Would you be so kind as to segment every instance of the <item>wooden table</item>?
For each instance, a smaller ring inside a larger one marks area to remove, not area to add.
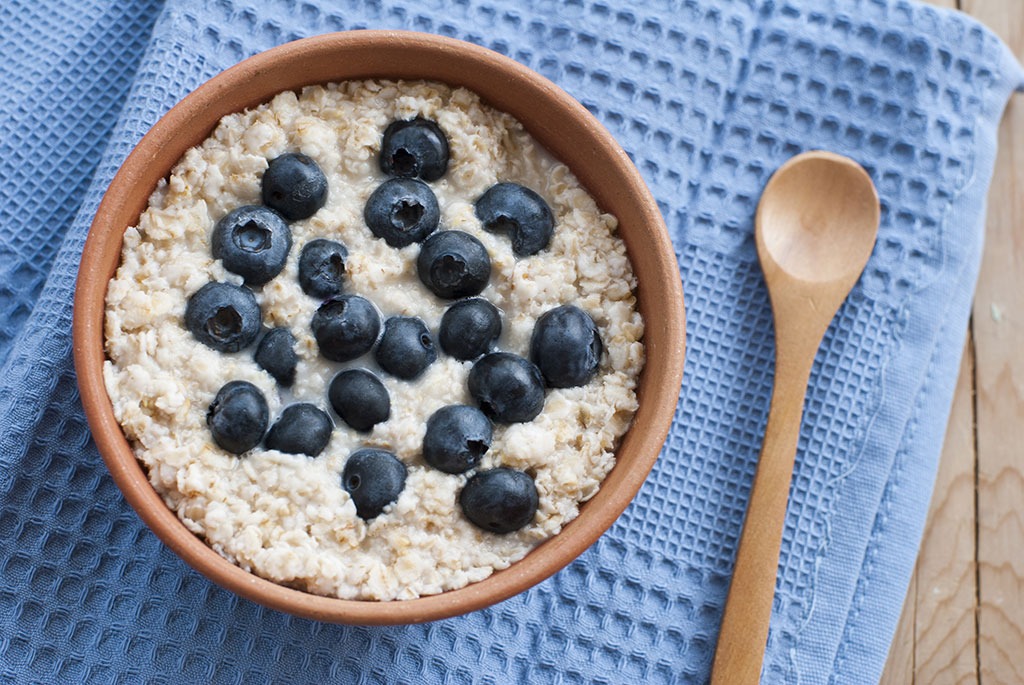
[[[986,243],[961,370],[921,550],[883,677],[883,685],[966,683],[1024,685],[1024,420],[1024,178],[1017,172],[1024,169],[1024,95],[1013,96],[999,132],[999,150],[989,198]],[[926,0],[935,5],[963,10],[988,26],[1007,42],[1019,59],[1024,58],[1024,0]]]

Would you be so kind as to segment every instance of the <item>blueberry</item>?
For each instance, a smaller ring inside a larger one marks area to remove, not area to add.
[[[261,310],[254,295],[248,288],[221,282],[212,282],[206,284],[188,298],[184,318],[185,326],[197,340],[214,349],[223,352],[235,352],[252,344],[260,332],[262,320]]]
[[[298,277],[300,286],[307,295],[323,299],[339,295],[343,292],[343,283],[348,253],[346,247],[338,242],[319,238],[310,241],[303,246],[298,261]]]
[[[492,438],[492,423],[478,408],[464,405],[449,405],[438,410],[428,418],[422,449],[423,458],[432,466],[447,473],[459,474],[475,467],[490,447]]]
[[[387,420],[390,415],[390,399],[387,389],[377,376],[365,369],[350,369],[339,372],[331,381],[328,391],[328,398],[333,408],[344,422],[357,431],[368,432],[377,424]]]
[[[476,202],[475,212],[486,230],[509,233],[514,254],[519,257],[531,256],[548,246],[554,229],[554,219],[550,208],[541,196],[534,191],[518,184],[505,182],[497,184],[488,189]]]
[[[471,368],[468,379],[468,389],[484,413],[495,421],[506,423],[529,422],[541,412],[544,402],[543,378],[537,367],[526,359],[507,352],[493,352],[482,357]]]
[[[407,468],[393,453],[382,449],[370,448],[363,448],[351,454],[346,463],[341,476],[342,486],[350,496],[356,507],[357,515],[364,520],[370,520],[380,515],[387,506],[398,499],[405,485]]]
[[[479,472],[469,479],[459,495],[459,502],[465,516],[479,528],[499,534],[509,533],[522,528],[533,521],[539,502],[538,493],[533,479],[523,471],[501,467]]]
[[[436,360],[437,354],[432,337],[423,322],[417,317],[395,317],[387,318],[380,341],[375,351],[375,359],[384,371],[404,380],[411,380],[422,374],[430,364]]]
[[[289,220],[296,221],[310,217],[326,203],[328,184],[323,172],[314,160],[305,155],[297,153],[286,153],[270,161],[268,167],[263,176],[261,186],[263,203],[279,212]]]
[[[294,383],[298,358],[295,349],[296,340],[290,331],[286,328],[274,328],[267,332],[260,341],[255,351],[254,358],[257,364],[273,376],[278,383],[285,387],[289,387]]]
[[[318,309],[312,319],[311,328],[322,355],[332,361],[348,361],[356,358],[369,351],[377,340],[381,326],[379,314],[371,302],[363,297],[349,294],[337,297],[326,301]]]
[[[294,454],[304,454],[313,458],[321,453],[329,442],[333,426],[328,414],[314,405],[307,403],[299,403],[286,406],[266,436],[265,445],[267,449]]]
[[[242,206],[228,213],[215,225],[211,239],[213,258],[221,260],[227,270],[242,276],[248,285],[261,285],[271,280],[283,269],[292,243],[291,231],[283,218],[273,210],[260,206]]]
[[[573,305],[562,305],[546,312],[536,321],[530,343],[530,359],[538,366],[548,387],[565,388],[585,385],[595,376],[599,364],[603,348],[602,342],[593,319],[584,311]]]
[[[257,446],[266,431],[269,419],[268,405],[262,392],[254,384],[244,381],[231,381],[224,385],[218,392],[207,411],[206,421],[215,443],[223,449],[234,454],[241,454]]]
[[[500,312],[493,304],[482,298],[468,298],[454,303],[443,314],[439,329],[439,343],[443,351],[459,360],[472,360],[488,352],[500,336],[502,328]]]
[[[453,299],[479,294],[486,286],[490,276],[491,266],[489,255],[480,241],[467,233],[455,230],[446,230],[430,236],[423,244],[417,259],[417,269],[420,280],[433,292],[441,298]]]
[[[364,208],[364,220],[374,235],[385,240],[390,247],[401,248],[416,242],[421,242],[438,227],[440,219],[440,210],[436,197],[430,187],[416,179],[389,179],[380,185],[370,196]]]
[[[410,177],[419,177],[426,181],[434,181],[443,176],[447,169],[449,158],[449,146],[445,134],[435,122],[420,117],[410,120],[393,122],[388,126],[383,135],[380,157],[381,170],[389,176]]]

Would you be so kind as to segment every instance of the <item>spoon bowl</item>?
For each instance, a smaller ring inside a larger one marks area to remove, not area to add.
[[[876,240],[880,213],[877,193],[868,174],[855,161],[829,152],[815,151],[798,155],[779,168],[769,181],[760,199],[755,224],[757,250],[771,300],[775,330],[775,377],[767,425],[737,553],[712,670],[712,685],[750,685],[758,683],[768,635],[784,523],[807,386],[814,360],[828,326],[865,267]]]
[[[873,249],[879,218],[878,197],[868,175],[860,165],[847,157],[823,151],[815,151],[795,157],[779,168],[770,180],[759,204],[756,219],[756,235],[759,258],[763,264],[770,260],[780,271],[794,279],[816,284],[834,281],[856,281]]]

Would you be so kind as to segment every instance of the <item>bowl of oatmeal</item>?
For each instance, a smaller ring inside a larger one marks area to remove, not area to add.
[[[263,605],[313,619],[356,624],[414,623],[454,616],[504,600],[557,572],[591,545],[627,506],[652,467],[672,420],[682,375],[685,329],[679,269],[658,208],[623,149],[579,103],[533,71],[484,48],[441,37],[406,32],[357,31],[300,40],[250,58],[210,80],[179,103],[144,137],[115,177],[96,215],[83,254],[75,300],[74,355],[83,403],[98,449],[127,500],[164,543],[212,581]]]

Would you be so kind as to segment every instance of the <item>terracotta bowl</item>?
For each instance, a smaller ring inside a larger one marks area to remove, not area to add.
[[[96,444],[124,496],[158,537],[185,561],[217,584],[260,604],[303,617],[332,622],[365,625],[415,623],[450,617],[485,607],[521,592],[560,570],[596,541],[632,500],[655,462],[673,417],[682,377],[685,343],[683,298],[677,262],[657,205],[628,157],[605,128],[580,104],[549,81],[512,60],[472,44],[425,34],[387,31],[356,31],[320,36],[286,44],[246,60],[211,79],[170,110],[139,143],[114,178],[96,214],[83,252],[74,305],[74,357],[82,401]],[[253,575],[230,563],[189,532],[151,486],[114,416],[102,377],[104,300],[108,282],[118,266],[124,230],[137,223],[152,191],[188,149],[207,138],[222,116],[268,101],[276,93],[318,83],[368,78],[430,79],[475,90],[489,105],[514,115],[541,144],[570,167],[604,211],[615,214],[638,280],[637,298],[645,324],[646,365],[639,384],[639,410],[617,453],[617,462],[596,496],[582,507],[578,518],[515,564],[465,588],[413,600],[384,602],[332,599],[290,589]]]

